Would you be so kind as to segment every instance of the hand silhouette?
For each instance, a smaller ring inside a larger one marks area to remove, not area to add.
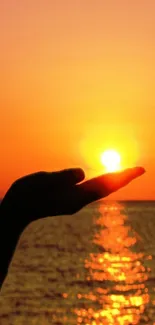
[[[104,197],[126,185],[135,178],[143,174],[146,171],[141,167],[135,167],[119,172],[102,175],[86,181],[82,182],[85,177],[83,170],[79,168],[64,170],[52,173],[44,172],[40,172],[23,177],[14,182],[6,194],[0,206],[0,248],[3,252],[3,247],[5,247],[5,253],[3,259],[1,256],[0,275],[0,281],[3,282],[17,242],[20,235],[26,226],[33,221],[48,216],[66,215],[75,213],[88,204]]]
[[[14,182],[2,201],[1,207],[9,214],[14,213],[19,223],[24,226],[28,225],[31,221],[48,216],[64,215],[73,214],[80,210],[84,206],[94,201],[98,200],[107,196],[111,193],[126,185],[135,178],[141,175],[146,171],[141,167],[135,167],[120,172],[105,174],[83,182],[85,175],[83,170],[79,168],[69,169],[51,173],[45,172],[40,172],[23,177]]]

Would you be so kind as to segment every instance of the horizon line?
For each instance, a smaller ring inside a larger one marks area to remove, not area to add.
[[[107,198],[104,198],[100,199],[96,201],[92,202],[93,203],[100,201],[106,201],[121,202],[139,202],[143,201],[144,202],[148,202],[153,201],[151,202],[155,201],[155,199],[115,199],[109,198],[105,199]],[[3,199],[4,198],[0,198],[0,203]]]

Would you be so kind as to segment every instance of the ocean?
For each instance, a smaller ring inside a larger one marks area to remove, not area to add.
[[[60,325],[67,324],[104,325],[155,324],[155,202],[150,201],[144,202],[122,202],[100,201],[89,206],[72,216],[49,217],[30,224],[23,233],[20,239],[0,296],[0,325]]]

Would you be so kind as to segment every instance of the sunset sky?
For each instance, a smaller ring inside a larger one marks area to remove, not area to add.
[[[120,152],[122,159],[122,168],[138,165],[146,167],[147,173],[127,187],[111,197],[118,199],[155,199],[155,50],[155,0],[149,0],[52,0],[6,0],[0,2],[0,150],[0,196],[2,197],[8,188],[15,179],[26,174],[41,170],[49,171],[78,166],[83,167],[88,178],[104,171],[101,162],[100,156],[105,149],[112,148]]]

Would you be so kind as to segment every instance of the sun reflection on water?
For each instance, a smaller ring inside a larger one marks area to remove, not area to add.
[[[85,260],[85,268],[88,272],[87,280],[91,285],[89,294],[78,294],[78,299],[85,299],[87,304],[83,303],[83,307],[74,309],[74,312],[77,316],[77,324],[96,325],[111,325],[109,324],[121,325],[138,324],[147,304],[149,301],[149,297],[148,290],[146,286],[146,282],[148,278],[148,269],[144,267],[143,262],[144,257],[142,253],[137,253],[134,247],[138,240],[138,238],[136,234],[128,223],[128,218],[123,212],[121,204],[108,204],[99,208],[99,217],[94,221],[97,231],[94,236],[93,242],[99,249],[99,253],[90,253],[89,258]],[[89,305],[94,307],[89,307]]]

